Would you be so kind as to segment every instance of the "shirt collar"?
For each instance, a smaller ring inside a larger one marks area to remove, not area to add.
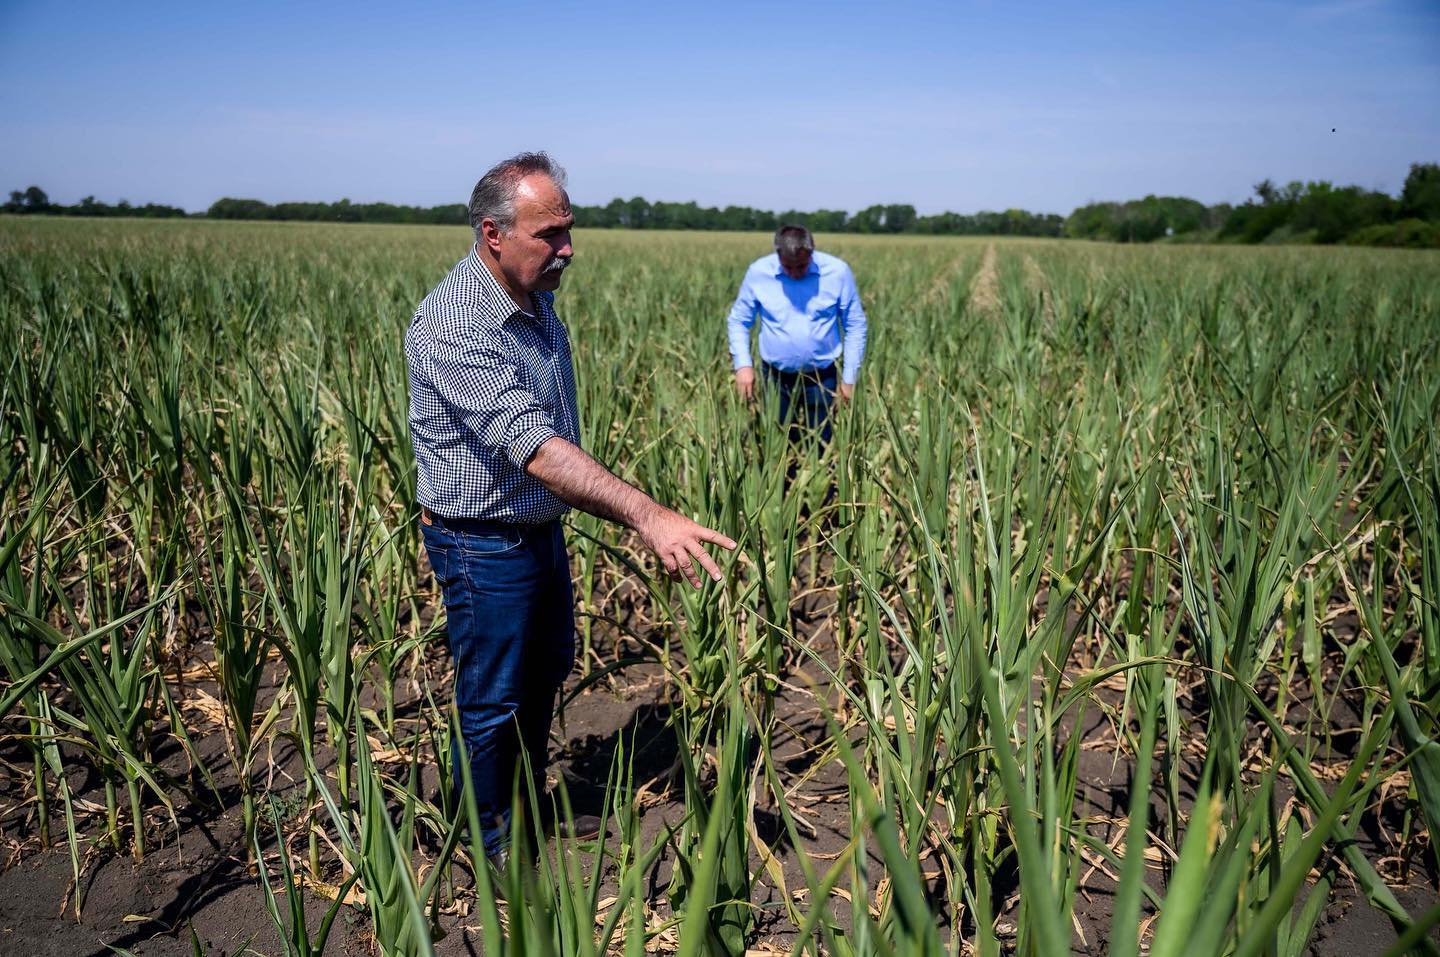
[[[782,266],[778,252],[772,254],[775,262],[774,272],[777,277],[782,278],[790,278]],[[812,257],[806,275],[817,275],[821,272],[818,260],[818,253],[812,253]]]

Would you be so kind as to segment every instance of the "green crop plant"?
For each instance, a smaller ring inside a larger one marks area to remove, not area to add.
[[[1440,782],[1434,743],[1440,700],[1440,305],[1435,253],[1395,250],[1149,245],[916,236],[819,236],[854,267],[872,331],[854,400],[837,410],[828,448],[791,448],[769,389],[751,406],[736,396],[724,331],[737,281],[769,236],[582,230],[558,303],[571,335],[585,447],[628,480],[740,542],[700,590],[668,581],[633,532],[576,512],[567,517],[581,664],[560,697],[549,792],[523,795],[536,817],[570,818],[579,775],[609,825],[596,840],[551,839],[492,871],[476,842],[472,803],[447,785],[456,770],[444,607],[422,560],[403,338],[413,308],[471,241],[458,227],[68,220],[0,217],[0,448],[0,786],[15,855],[68,854],[77,914],[92,874],[145,852],[147,869],[165,866],[146,823],[173,808],[180,827],[233,814],[255,879],[256,922],[274,924],[285,953],[329,954],[367,932],[377,952],[426,954],[442,934],[473,933],[486,953],[715,953],[782,949],[798,955],[1304,954],[1326,922],[1371,907],[1395,932],[1377,951],[1432,953],[1437,913],[1405,906],[1434,873]],[[314,906],[314,886],[347,886],[354,905]],[[290,804],[278,857],[267,797]]]
[[[271,827],[276,837],[280,882],[287,913],[282,915],[280,901],[272,887],[270,874],[264,864],[264,853],[258,841],[253,842],[252,855],[258,863],[260,882],[266,910],[280,937],[285,957],[320,957],[325,951],[326,942],[334,922],[345,903],[349,892],[361,875],[358,870],[351,873],[336,889],[335,898],[326,909],[317,928],[311,934],[305,907],[304,881],[296,875],[287,850],[279,814],[274,802],[267,803]]]
[[[258,821],[253,773],[259,742],[264,739],[264,729],[279,717],[278,701],[271,704],[260,727],[257,717],[268,647],[264,637],[263,597],[249,588],[246,577],[251,565],[253,539],[241,531],[249,520],[233,479],[222,499],[217,531],[201,538],[196,559],[199,598],[208,616],[214,649],[215,674],[226,719],[229,751],[241,791],[242,825],[253,850]]]

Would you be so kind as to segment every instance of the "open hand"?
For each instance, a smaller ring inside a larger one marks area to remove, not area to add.
[[[658,557],[671,578],[678,581],[682,575],[697,589],[702,584],[693,563],[698,563],[714,581],[719,582],[723,578],[720,569],[706,549],[703,543],[713,543],[733,552],[737,543],[721,533],[701,525],[673,510],[657,504],[646,518],[635,526],[645,543]]]

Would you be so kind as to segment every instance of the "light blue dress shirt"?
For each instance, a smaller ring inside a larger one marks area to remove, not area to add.
[[[842,382],[854,385],[865,351],[867,324],[851,268],[840,258],[816,251],[806,276],[797,280],[787,276],[774,252],[754,262],[748,269],[728,318],[729,344],[735,370],[751,365],[750,330],[758,317],[760,321],[759,348],[761,360],[777,369],[792,372],[811,370],[831,365],[843,351]]]

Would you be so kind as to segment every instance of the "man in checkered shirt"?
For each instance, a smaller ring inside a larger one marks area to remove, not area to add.
[[[509,842],[510,798],[522,747],[541,782],[556,696],[574,661],[572,590],[560,518],[572,506],[635,529],[672,577],[700,585],[696,564],[718,582],[722,574],[703,543],[734,550],[736,542],[662,505],[615,476],[581,449],[573,370],[567,332],[554,310],[554,294],[572,258],[572,216],[563,170],[544,153],[526,153],[498,163],[477,182],[468,209],[477,242],[421,304],[405,337],[411,394],[409,420],[417,462],[423,538],[445,601],[458,711],[487,853],[498,857]]]

